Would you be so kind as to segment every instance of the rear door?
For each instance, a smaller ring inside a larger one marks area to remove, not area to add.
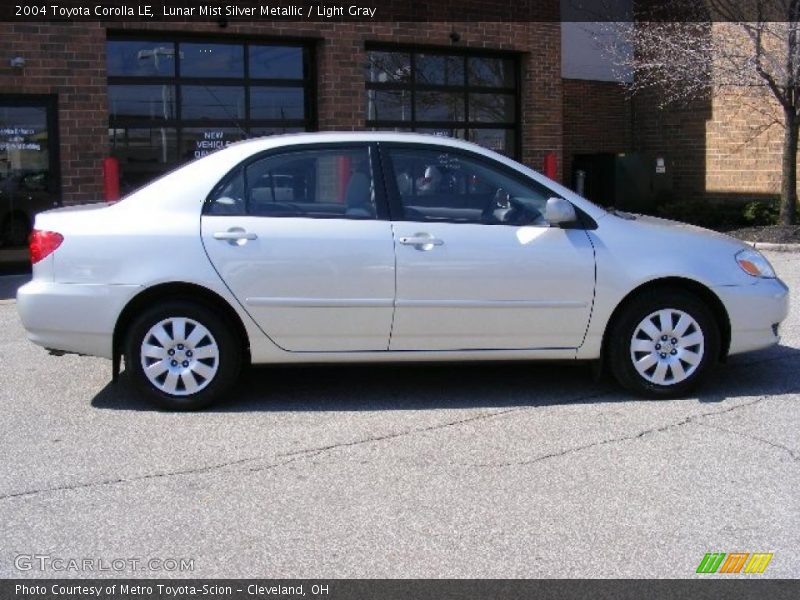
[[[387,350],[392,319],[395,281],[393,240],[377,165],[376,147],[364,144],[303,147],[271,153],[244,162],[217,186],[206,203],[201,226],[204,246],[213,265],[234,295],[267,335],[282,348],[292,351],[368,351]]]
[[[390,350],[535,349],[560,349],[580,347],[587,327],[594,293],[594,252],[585,230],[550,227],[543,215],[547,198],[554,194],[539,184],[485,157],[439,146],[380,145],[388,168],[386,178],[393,197],[393,230],[397,261],[397,287],[395,315]]]

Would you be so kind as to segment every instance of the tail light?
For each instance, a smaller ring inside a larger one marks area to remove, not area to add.
[[[50,231],[46,231],[34,229],[31,233],[29,239],[29,246],[31,261],[33,265],[42,260],[54,252],[62,243],[64,238],[60,233]]]

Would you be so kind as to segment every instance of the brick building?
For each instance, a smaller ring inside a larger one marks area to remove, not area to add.
[[[631,98],[620,80],[621,74],[611,69],[609,60],[598,48],[594,39],[603,28],[590,23],[563,23],[562,66],[564,180],[574,184],[574,158],[581,154],[637,154],[653,171],[657,158],[663,159],[666,171],[664,177],[669,193],[663,196],[678,202],[726,203],[737,206],[749,200],[774,200],[780,192],[783,131],[781,110],[774,98],[762,91],[743,89],[712,93],[687,105],[675,104],[664,106],[663,99],[654,92],[638,94]]]
[[[734,100],[717,97],[687,109],[657,110],[655,98],[627,99],[624,88],[605,73],[565,69],[561,60],[578,50],[577,64],[597,54],[585,41],[562,41],[562,25],[555,18],[560,0],[537,3],[545,18],[523,22],[320,22],[306,21],[156,22],[144,21],[0,23],[0,235],[8,241],[24,241],[31,214],[58,199],[69,205],[103,199],[103,159],[118,158],[123,193],[190,159],[244,137],[307,130],[396,129],[462,137],[490,147],[541,170],[545,154],[557,156],[558,175],[568,186],[574,183],[573,162],[577,155],[634,153],[665,159],[673,198],[749,199],[778,193],[780,165],[780,128],[767,128]]]
[[[422,131],[471,139],[539,168],[547,152],[562,156],[562,83],[560,73],[560,24],[556,22],[488,23],[229,22],[223,27],[214,22],[168,22],[0,23],[0,104],[1,128],[5,133],[5,152],[0,154],[0,177],[13,171],[46,173],[47,182],[37,181],[69,205],[103,199],[102,160],[110,155],[119,159],[123,192],[207,151],[248,136],[308,130],[396,129]]]

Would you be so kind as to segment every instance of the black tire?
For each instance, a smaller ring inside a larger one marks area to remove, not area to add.
[[[13,214],[6,217],[3,222],[1,235],[3,245],[10,247],[21,247],[26,245],[31,231],[30,223],[26,217],[20,214]]]
[[[186,301],[169,301],[147,310],[134,320],[128,330],[124,346],[125,367],[136,385],[145,392],[154,403],[162,409],[184,411],[201,409],[223,398],[236,384],[242,365],[242,344],[232,325],[204,306]],[[152,328],[164,323],[165,331],[176,332],[173,328],[176,319],[187,319],[184,340],[187,344],[178,350],[179,337],[164,345],[150,334]],[[163,382],[159,384],[157,378],[153,381],[145,374],[143,361],[150,364],[161,361],[162,365],[166,369]],[[142,346],[147,335],[151,346],[164,349],[163,358],[143,357]],[[211,335],[205,336],[194,345],[189,344],[186,338],[190,338],[197,327],[204,328]],[[199,356],[202,351],[217,350],[215,358],[192,356],[192,349]],[[216,367],[215,373],[207,378],[200,376],[200,362],[205,366],[203,373],[207,373]],[[198,391],[192,393],[183,381],[192,381],[199,387]],[[172,387],[167,381],[167,377],[176,382],[175,393],[166,391]],[[181,354],[166,355],[170,351]],[[184,364],[189,368],[181,369]]]
[[[663,399],[685,396],[699,385],[718,361],[720,350],[720,335],[718,323],[709,307],[696,295],[680,289],[659,288],[645,291],[627,302],[611,327],[607,346],[608,358],[612,373],[622,386],[637,395],[650,398]],[[661,319],[659,315],[649,322],[660,332],[652,337],[640,327],[648,317],[662,310],[668,310],[675,331],[680,330],[680,312],[694,320],[684,334],[669,334],[665,341],[660,327]],[[698,329],[703,341],[697,344],[690,343],[700,339],[695,333]],[[652,351],[637,350],[651,343]],[[655,365],[640,373],[651,361],[655,361]],[[642,343],[634,350],[634,342]],[[657,369],[661,369],[662,378],[658,374]],[[694,362],[685,362],[684,357]],[[665,383],[658,383],[662,379],[666,379]]]

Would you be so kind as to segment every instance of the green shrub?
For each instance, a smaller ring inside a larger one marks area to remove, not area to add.
[[[679,201],[661,205],[656,212],[657,216],[672,220],[688,223],[711,229],[724,231],[738,228],[747,224],[742,215],[742,209],[740,204],[714,203],[703,201]]]
[[[779,216],[779,206],[777,202],[773,201],[766,201],[756,200],[746,204],[742,212],[742,216],[747,225],[752,226],[760,226],[776,224]]]

